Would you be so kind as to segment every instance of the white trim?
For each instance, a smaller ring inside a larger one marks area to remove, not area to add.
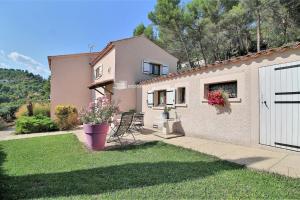
[[[227,101],[231,103],[241,103],[242,99],[238,97],[236,98],[228,98]],[[203,99],[202,102],[203,103],[208,103],[208,100],[207,99]]]

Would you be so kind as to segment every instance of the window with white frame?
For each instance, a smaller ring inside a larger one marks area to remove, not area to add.
[[[100,78],[103,74],[103,65],[100,65],[100,66],[96,68],[95,73],[95,79],[96,79]]]
[[[156,107],[171,106],[175,106],[175,98],[176,90],[174,89],[167,89],[169,90],[164,90],[148,91],[147,94],[147,103],[148,107]]]
[[[186,102],[186,88],[184,87],[181,87],[177,88],[177,99],[176,104],[185,104]]]
[[[221,90],[227,93],[228,94],[228,98],[237,98],[237,81],[230,81],[226,82],[216,83],[205,84],[205,93],[204,95],[206,99],[207,97],[208,92],[210,92],[214,91]]]
[[[156,92],[158,93],[157,94],[156,97],[157,95],[157,99],[156,103],[157,102],[156,106],[165,106],[166,104],[166,90],[160,90]]]

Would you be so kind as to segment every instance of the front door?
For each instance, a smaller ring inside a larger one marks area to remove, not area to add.
[[[293,150],[300,151],[300,62],[292,62],[294,63],[289,63],[264,67],[259,69],[260,93],[260,143],[263,144]]]

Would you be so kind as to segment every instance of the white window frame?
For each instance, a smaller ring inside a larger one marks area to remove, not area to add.
[[[186,95],[187,91],[187,88],[184,86],[180,87],[177,87],[176,104],[178,105],[182,104],[186,104],[187,102],[187,97],[186,99],[187,93]],[[180,90],[184,88],[185,93],[184,91],[184,102],[179,102],[180,94],[181,93]]]
[[[154,107],[154,91],[149,91],[147,92],[147,96],[146,103],[147,101],[147,106],[151,108],[152,107]],[[152,95],[152,99],[151,97]]]
[[[174,107],[176,103],[176,89],[170,88],[171,89],[167,89],[166,92],[166,106],[169,106]]]
[[[95,73],[95,79],[98,79],[102,77],[103,75],[103,64],[99,65],[97,68],[96,66]],[[97,77],[97,74],[97,70],[99,70],[99,73]]]

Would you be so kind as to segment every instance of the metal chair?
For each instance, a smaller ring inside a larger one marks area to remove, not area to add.
[[[108,143],[113,142],[119,142],[122,146],[122,143],[121,138],[127,133],[132,135],[135,142],[135,138],[132,132],[132,130],[130,130],[130,128],[132,125],[134,113],[132,112],[124,112],[123,114],[122,112],[121,119],[119,125],[118,125],[111,130],[109,138],[107,141]]]
[[[133,117],[133,121],[131,126],[130,129],[133,132],[139,132],[141,133],[143,129],[144,123],[144,114],[142,113],[135,113]]]

